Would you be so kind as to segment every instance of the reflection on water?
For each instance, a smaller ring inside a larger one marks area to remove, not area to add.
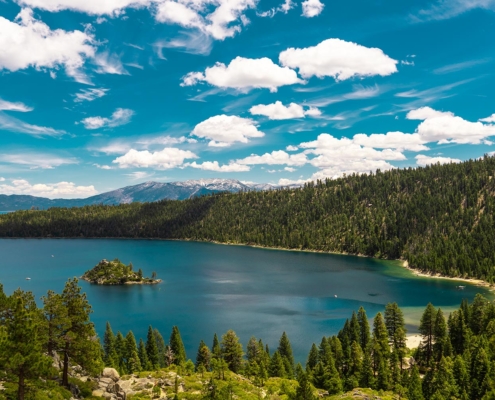
[[[200,339],[210,344],[214,333],[221,334],[233,328],[245,345],[252,334],[260,337],[275,349],[283,330],[289,335],[297,358],[303,362],[312,343],[320,341],[322,336],[336,334],[351,313],[362,305],[370,318],[383,309],[386,303],[395,301],[403,308],[410,331],[414,329],[428,300],[448,311],[459,304],[463,298],[472,299],[477,291],[487,295],[486,289],[468,286],[463,291],[455,290],[457,282],[416,277],[395,263],[358,257],[258,249],[239,246],[226,246],[202,243],[171,241],[119,240],[45,240],[0,240],[0,280],[9,294],[17,287],[33,291],[38,299],[49,289],[61,291],[67,278],[81,275],[103,258],[112,259],[117,257],[126,263],[132,262],[135,269],[142,268],[147,277],[155,270],[163,281],[161,285],[104,287],[81,282],[94,309],[92,318],[99,333],[103,334],[106,320],[110,321],[115,332],[120,329],[124,334],[131,328],[138,337],[145,337],[148,325],[158,328],[167,339],[173,325],[179,325],[190,358],[194,358]]]

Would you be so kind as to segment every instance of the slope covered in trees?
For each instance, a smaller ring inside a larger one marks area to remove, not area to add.
[[[492,241],[495,236],[494,212],[495,208],[495,157],[486,157],[480,160],[472,160],[459,164],[437,165],[414,169],[400,169],[307,184],[304,188],[207,196],[183,201],[172,201],[114,206],[96,206],[67,209],[56,208],[45,211],[25,211],[0,216],[0,237],[107,237],[185,239],[251,244],[262,246],[357,254],[390,259],[406,259],[413,268],[452,276],[481,278],[493,283],[495,279],[495,254]]]

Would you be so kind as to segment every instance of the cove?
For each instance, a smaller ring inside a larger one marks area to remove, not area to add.
[[[173,325],[179,326],[189,358],[195,360],[198,343],[202,338],[210,346],[215,332],[220,336],[229,329],[234,329],[245,347],[250,336],[254,335],[267,343],[272,351],[276,348],[282,332],[286,331],[291,341],[296,359],[304,363],[312,342],[320,343],[321,337],[336,334],[350,315],[362,305],[370,319],[389,302],[397,302],[405,314],[409,332],[415,332],[422,312],[429,301],[446,311],[456,308],[464,297],[471,301],[477,292],[491,299],[493,295],[485,288],[468,285],[461,291],[455,289],[460,283],[455,281],[417,277],[396,262],[342,255],[285,251],[180,241],[91,239],[0,239],[0,280],[7,295],[19,287],[33,292],[38,300],[50,289],[61,293],[66,279],[80,276],[102,259],[118,258],[125,263],[133,262],[135,269],[142,268],[145,275],[150,275],[154,270],[163,283],[156,285],[146,285],[109,287],[80,282],[93,308],[92,320],[102,338],[106,321],[110,322],[115,333],[119,330],[125,335],[129,329],[145,340],[148,324],[160,330],[167,342]]]

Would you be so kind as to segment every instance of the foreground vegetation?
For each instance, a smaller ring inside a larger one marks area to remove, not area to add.
[[[180,201],[166,201],[142,204],[138,203],[115,206],[96,206],[67,209],[54,208],[47,211],[23,211],[0,216],[0,237],[93,237],[186,239],[250,244],[263,246],[358,254],[381,258],[408,260],[410,266],[417,269],[451,276],[480,278],[492,283],[495,281],[495,255],[491,238],[495,237],[494,213],[495,209],[495,157],[487,157],[458,164],[436,165],[423,168],[394,170],[308,184],[299,189],[223,194]]]
[[[164,396],[178,399],[230,400],[234,398],[254,400],[263,397],[273,400],[315,400],[317,396],[330,398],[365,398],[377,395],[384,399],[399,398],[413,400],[495,400],[495,304],[478,294],[470,305],[466,301],[446,319],[441,310],[428,303],[418,326],[423,341],[418,349],[407,349],[404,316],[396,303],[387,304],[384,313],[378,313],[371,323],[362,307],[349,318],[338,335],[323,337],[320,343],[311,345],[305,365],[296,364],[288,336],[283,332],[277,347],[272,350],[260,339],[252,337],[244,348],[234,331],[230,330],[219,338],[215,333],[210,346],[200,341],[194,362],[187,357],[178,327],[173,327],[169,340],[165,341],[160,332],[150,326],[145,340],[137,342],[132,332],[114,334],[108,322],[101,345],[90,319],[91,308],[76,279],[70,279],[61,294],[49,292],[42,299],[44,307],[38,308],[31,293],[18,290],[8,297],[0,287],[0,384],[0,399],[68,399],[76,394],[80,398],[95,398],[103,393],[96,390],[99,382],[96,378],[106,365],[120,372],[119,387],[134,385],[133,393],[128,398],[139,399]]]

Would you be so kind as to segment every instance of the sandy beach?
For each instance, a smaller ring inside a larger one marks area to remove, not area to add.
[[[419,347],[419,346],[421,342],[421,335],[419,334],[412,334],[406,336],[407,347],[410,349],[416,348]]]

